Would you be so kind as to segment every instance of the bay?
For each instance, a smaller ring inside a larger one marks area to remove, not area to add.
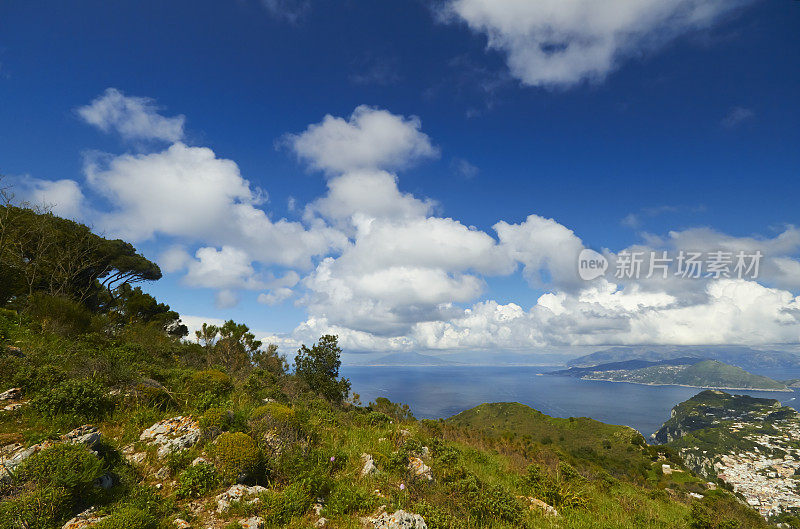
[[[561,367],[523,366],[458,366],[412,367],[342,366],[341,374],[350,379],[353,393],[358,393],[365,404],[379,397],[386,397],[393,401],[408,404],[417,418],[437,419],[446,418],[485,402],[520,402],[549,415],[558,417],[585,416],[607,423],[631,426],[649,438],[669,417],[672,407],[698,393],[701,389],[676,386],[655,386],[587,380],[545,374]],[[734,393],[776,399],[797,409],[799,402],[797,392],[730,391]]]

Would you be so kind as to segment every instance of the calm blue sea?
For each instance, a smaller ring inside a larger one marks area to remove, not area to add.
[[[658,429],[669,416],[672,407],[698,393],[700,389],[672,386],[654,386],[582,380],[568,377],[550,376],[542,374],[560,368],[550,367],[488,367],[484,366],[432,367],[381,367],[343,366],[340,373],[351,380],[353,392],[359,393],[364,404],[381,396],[410,405],[417,418],[441,418],[448,417],[485,402],[520,402],[554,417],[587,416],[606,423],[628,425],[638,430],[647,437]],[[753,391],[735,391],[758,397],[774,398],[797,409],[800,399],[797,393]],[[796,373],[772,373],[778,379],[799,378]]]

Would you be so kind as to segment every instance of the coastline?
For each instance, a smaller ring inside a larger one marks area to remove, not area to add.
[[[618,380],[611,380],[599,378],[579,377],[580,380],[586,380],[619,383],[625,383],[648,386],[670,386],[718,390],[741,391],[752,391],[775,392],[794,393],[794,390],[790,388],[782,389],[774,389],[747,387],[733,387],[711,386],[704,386],[681,384],[636,382],[632,381]]]

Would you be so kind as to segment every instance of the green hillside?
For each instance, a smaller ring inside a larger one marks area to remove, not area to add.
[[[786,390],[787,386],[782,383],[766,377],[750,373],[738,367],[729,365],[715,360],[706,360],[690,366],[675,376],[676,383],[693,386],[723,388],[754,388],[763,389]]]

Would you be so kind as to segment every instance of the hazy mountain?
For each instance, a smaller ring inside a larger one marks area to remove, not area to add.
[[[614,347],[596,352],[570,360],[566,364],[571,367],[588,367],[615,362],[620,362],[632,360],[641,360],[655,362],[685,357],[690,358],[717,360],[749,371],[758,372],[763,369],[778,368],[800,368],[800,356],[795,354],[782,351],[765,351],[739,346],[638,346],[636,347]]]
[[[360,365],[379,366],[437,366],[458,365],[458,363],[440,358],[435,356],[421,354],[414,352],[399,352],[386,355],[371,361],[366,362]]]

